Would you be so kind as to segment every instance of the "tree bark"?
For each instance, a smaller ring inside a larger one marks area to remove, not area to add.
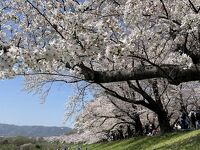
[[[172,127],[171,127],[169,118],[168,117],[167,112],[163,111],[158,111],[157,113],[159,125],[160,127],[160,133],[163,134],[167,133],[172,131]]]
[[[141,67],[137,67],[130,69],[124,69],[112,71],[96,71],[91,69],[83,64],[78,65],[82,69],[82,73],[84,76],[86,81],[98,83],[104,83],[117,82],[131,80],[140,80],[156,78],[165,78],[172,84],[177,85],[183,82],[195,81],[200,80],[200,65],[195,65],[189,68],[184,67],[186,66],[173,65],[169,64],[161,65],[150,65]]]
[[[141,117],[137,114],[135,117],[134,122],[135,120],[135,133],[137,136],[142,135],[143,135],[143,128],[140,118]]]

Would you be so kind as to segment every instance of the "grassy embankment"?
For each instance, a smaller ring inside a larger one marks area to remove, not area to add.
[[[88,146],[88,150],[200,150],[200,130],[197,130],[193,131],[188,131],[173,133],[168,134],[164,136],[144,137],[139,137],[125,140],[110,142],[106,142],[102,143],[92,144]],[[35,150],[55,150],[55,148],[63,148],[64,145],[60,143],[57,142],[53,143],[48,143],[44,141],[35,141],[33,140],[20,137],[15,137],[17,138],[0,138],[0,150],[16,150],[20,149],[20,146],[26,143],[32,143],[31,147],[30,147],[26,149]],[[77,146],[72,146],[70,150],[76,150]],[[84,146],[82,150],[86,150]]]
[[[194,131],[187,131],[175,133],[171,133],[164,136],[144,137],[133,138],[131,139],[118,141],[103,143],[94,144],[89,146],[89,150],[200,150],[200,130],[196,130]]]

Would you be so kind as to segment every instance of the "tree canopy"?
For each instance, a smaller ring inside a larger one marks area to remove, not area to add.
[[[114,82],[130,80],[139,80],[155,78],[167,78],[171,84],[178,84],[189,81],[195,81],[200,79],[199,67],[200,25],[198,0],[184,0],[180,1],[176,0],[157,0],[153,1],[127,0],[87,0],[83,1],[73,0],[54,0],[50,1],[38,0],[2,0],[0,3],[0,12],[1,16],[0,25],[0,43],[1,47],[0,66],[0,78],[8,78],[16,75],[35,74],[49,74],[66,76],[70,77],[68,82],[74,82],[84,80],[91,82],[102,83]]]

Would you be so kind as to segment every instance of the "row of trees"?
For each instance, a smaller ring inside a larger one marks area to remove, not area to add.
[[[185,110],[189,109],[188,103],[195,102],[191,107],[198,105],[198,81],[200,78],[199,64],[200,60],[199,48],[200,44],[200,22],[198,0],[165,0],[144,1],[136,0],[54,0],[49,1],[45,0],[2,0],[0,3],[0,12],[1,16],[0,25],[0,45],[1,49],[0,60],[0,78],[10,78],[20,75],[26,76],[28,83],[26,89],[32,91],[36,91],[43,93],[42,98],[46,96],[53,82],[73,83],[78,86],[79,92],[69,103],[71,109],[68,111],[67,116],[79,111],[85,106],[84,96],[86,90],[92,86],[98,87],[101,100],[95,100],[96,104],[93,101],[86,109],[90,106],[101,107],[105,112],[117,109],[120,114],[111,114],[110,118],[103,113],[101,114],[92,114],[92,109],[90,117],[94,115],[97,120],[100,116],[105,120],[112,119],[112,115],[114,115],[117,123],[123,120],[125,122],[132,118],[134,123],[132,124],[137,124],[135,118],[148,109],[156,115],[161,132],[164,133],[171,131],[171,118],[175,119],[179,107],[184,106]],[[108,102],[110,107],[104,110],[103,106]],[[41,92],[43,88],[47,88],[44,92]],[[48,88],[47,83],[50,83],[50,87]],[[103,104],[102,96],[105,101]],[[123,108],[120,107],[122,102]]]
[[[178,87],[167,84],[164,82],[157,82],[157,85],[160,89],[156,91],[154,85],[156,81],[154,79],[153,81],[149,80],[149,81],[143,84],[144,91],[154,102],[154,104],[150,104],[150,109],[144,105],[140,105],[140,101],[145,98],[140,94],[136,93],[134,90],[128,89],[123,86],[125,84],[118,84],[113,87],[115,87],[114,91],[120,92],[124,91],[123,95],[123,99],[116,98],[115,96],[111,96],[105,91],[95,99],[87,104],[84,110],[78,118],[76,122],[77,127],[82,130],[90,132],[92,138],[96,137],[99,140],[105,139],[109,139],[110,134],[115,131],[121,126],[125,127],[130,126],[132,130],[132,136],[144,135],[145,131],[145,125],[151,123],[155,125],[157,129],[161,128],[160,129],[162,133],[168,132],[173,130],[174,126],[180,120],[181,112],[181,108],[188,115],[190,111],[198,109],[200,103],[199,98],[199,82],[194,82],[189,84],[187,83],[179,85]],[[151,108],[156,108],[156,110],[162,109],[166,116],[162,113]],[[122,100],[126,99],[130,99],[132,96],[132,102],[124,101]],[[156,100],[156,96],[160,98]],[[131,91],[128,94],[127,91]],[[118,89],[115,88],[118,87]]]

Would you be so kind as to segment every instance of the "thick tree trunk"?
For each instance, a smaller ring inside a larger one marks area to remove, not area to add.
[[[140,117],[139,115],[136,115],[135,118],[134,122],[135,120],[135,131],[136,133],[134,134],[138,135],[136,136],[143,135],[143,127],[141,122]]]
[[[170,121],[167,115],[167,112],[163,111],[159,111],[158,113],[157,111],[158,120],[160,128],[161,135],[162,134],[164,134],[172,131],[172,127],[170,125]]]

